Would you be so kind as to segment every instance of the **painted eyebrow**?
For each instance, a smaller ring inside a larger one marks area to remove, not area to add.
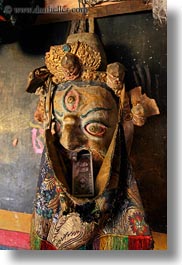
[[[83,118],[87,117],[90,113],[102,110],[107,111],[111,111],[112,109],[113,108],[108,108],[96,107],[98,108],[93,108],[93,109],[88,111],[86,114],[83,114],[79,117]]]

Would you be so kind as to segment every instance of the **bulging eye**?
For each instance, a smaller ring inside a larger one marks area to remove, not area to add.
[[[106,126],[103,125],[99,123],[90,123],[85,126],[85,130],[90,134],[94,136],[100,137],[103,136],[106,130]]]

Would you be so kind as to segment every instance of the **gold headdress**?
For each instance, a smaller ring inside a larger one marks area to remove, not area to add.
[[[104,84],[113,91],[120,100],[120,111],[122,118],[128,120],[129,116],[135,125],[142,126],[145,122],[148,116],[159,114],[159,110],[155,100],[147,97],[146,94],[142,94],[142,90],[140,86],[133,89],[128,93],[125,92],[124,78],[125,72],[125,68],[121,63],[117,62],[107,65],[107,61],[103,46],[96,34],[89,32],[78,33],[70,34],[67,39],[66,44],[51,46],[49,51],[45,55],[45,66],[35,70],[31,74],[30,80],[28,86],[27,91],[32,93],[38,91],[41,96],[41,111],[44,107],[46,113],[50,112],[49,111],[52,87],[55,85],[69,81],[75,80],[82,81],[97,81]]]
[[[75,55],[79,60],[79,62],[81,66],[81,70],[84,71],[96,71],[99,67],[101,64],[101,57],[100,53],[95,50],[88,45],[84,42],[82,42],[76,41],[78,42],[71,43],[67,43],[62,45],[54,46],[51,47],[49,52],[46,53],[45,60],[46,65],[48,69],[53,75],[53,82],[57,83],[61,83],[62,82],[67,81],[64,75],[63,68],[61,64],[61,62],[63,58],[68,52]]]

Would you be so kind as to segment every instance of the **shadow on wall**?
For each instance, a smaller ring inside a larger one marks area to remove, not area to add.
[[[164,88],[165,83],[167,78],[166,73],[167,69],[160,69],[156,73],[152,64],[148,64],[144,62],[134,62],[132,52],[127,46],[123,45],[118,45],[116,50],[115,45],[110,45],[106,47],[106,53],[108,56],[108,58],[112,56],[107,62],[110,63],[116,61],[122,62],[126,68],[125,83],[127,92],[135,87],[140,86],[142,87],[142,92],[147,94],[150,97],[155,99],[159,107],[161,112],[166,112],[167,106],[166,97],[167,99],[167,91],[166,87]],[[118,58],[123,58],[119,60]]]
[[[69,28],[69,23],[67,22],[60,22],[62,23],[57,23],[44,25],[34,26],[22,31],[20,36],[19,37],[18,41],[24,53],[25,52],[31,54],[40,54],[44,55],[49,49],[51,45],[56,45],[64,43],[66,40]]]
[[[167,26],[156,24],[152,16],[152,12],[141,12],[143,13],[128,14],[120,16],[118,15],[107,18],[101,18],[96,20],[96,31],[101,39],[106,51],[106,54],[108,59],[108,63],[118,61],[123,64],[124,64],[128,71],[127,72],[126,81],[128,89],[132,88],[136,81],[133,75],[133,71],[137,71],[139,79],[138,81],[142,86],[144,91],[150,96],[155,98],[161,111],[166,112],[167,108],[167,34]]]

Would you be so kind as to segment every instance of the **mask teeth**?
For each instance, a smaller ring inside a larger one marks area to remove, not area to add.
[[[76,162],[77,160],[77,152],[73,152],[71,155],[71,157],[72,163],[73,161]]]
[[[81,150],[78,152],[74,152],[73,151],[71,161],[72,159],[72,194],[77,197],[93,197],[94,195],[94,185],[93,170],[93,166],[92,155],[89,151],[84,149],[85,150]]]

